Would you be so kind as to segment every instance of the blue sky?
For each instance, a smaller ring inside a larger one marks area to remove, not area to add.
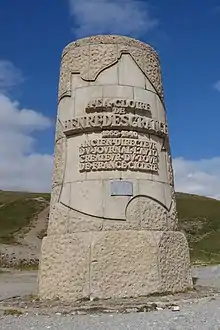
[[[166,105],[167,109],[175,175],[176,189],[220,198],[220,149],[219,145],[220,135],[219,123],[220,119],[220,1],[197,0],[193,1],[160,0],[156,1],[110,0],[1,0],[0,11],[0,135],[2,141],[0,148],[0,184],[2,189],[40,190],[45,191],[50,189],[54,132],[54,124],[57,108],[57,93],[59,73],[60,57],[63,47],[71,41],[84,36],[107,33],[128,35],[149,43],[157,49],[161,59]]]

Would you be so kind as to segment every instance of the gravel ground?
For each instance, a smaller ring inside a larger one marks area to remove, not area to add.
[[[208,329],[213,330],[220,330],[220,296],[213,298],[204,298],[192,303],[188,302],[179,305],[181,311],[174,311],[165,309],[156,311],[141,313],[115,314],[72,315],[34,315],[30,313],[19,316],[4,316],[0,317],[0,329],[5,330],[21,330],[60,329],[68,330],[72,329],[83,330],[119,329],[117,330],[128,329],[147,329],[152,330],[156,329],[171,330],[180,330],[195,329],[204,330]],[[36,292],[36,272],[18,272],[13,274],[0,274],[0,300],[15,296],[28,294]],[[220,288],[220,266],[210,266],[208,267],[194,267],[193,272],[193,276],[198,277],[197,285],[210,286]]]
[[[198,267],[194,267],[192,272],[193,274],[193,276],[198,277],[197,285],[207,286],[210,286],[218,288],[220,288],[220,265],[214,265],[216,266]]]
[[[104,329],[108,330],[112,330],[116,329],[121,330],[127,329],[150,330],[157,330],[161,329],[166,330],[190,330],[194,329],[205,330],[220,330],[220,298],[208,302],[205,300],[192,305],[188,304],[181,306],[180,311],[176,312],[167,310],[143,313],[117,314],[103,314],[67,316],[58,315],[50,316],[44,316],[40,315],[36,316],[19,316],[21,317],[6,316],[0,319],[0,329],[7,330],[28,330],[32,329],[36,330],[45,329],[49,329],[53,330],[57,329],[74,330],[100,330]]]
[[[0,274],[0,300],[6,299],[11,297],[28,295],[29,294],[35,294],[37,291],[37,272],[35,271],[21,271],[23,272],[16,271],[18,272],[11,273],[7,272]]]
[[[15,296],[22,296],[30,294],[35,294],[37,291],[37,271],[21,271],[23,272],[16,271],[18,272],[8,273],[8,272],[0,274],[0,300],[6,299]],[[192,271],[193,276],[198,278],[197,283],[199,285],[206,286],[210,286],[220,288],[220,264],[215,266],[199,267],[194,267]]]

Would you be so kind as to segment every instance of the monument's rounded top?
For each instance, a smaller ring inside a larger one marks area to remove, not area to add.
[[[91,45],[98,44],[122,44],[128,47],[135,47],[149,52],[149,51],[154,53],[158,59],[158,55],[154,48],[148,44],[130,37],[117,35],[96,35],[94,36],[86,37],[75,41],[68,44],[64,49],[62,53],[62,57],[63,56],[71,50],[77,48],[77,47],[88,46],[88,44],[93,44]]]

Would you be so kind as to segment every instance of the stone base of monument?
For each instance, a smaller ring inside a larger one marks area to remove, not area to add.
[[[94,298],[101,299],[146,296],[146,295],[179,292],[191,289],[193,285],[191,276],[189,254],[187,242],[183,233],[171,231],[150,231],[121,230],[117,231],[89,232],[51,236],[43,239],[42,252],[39,274],[39,296],[43,299],[54,299],[58,298],[64,301],[74,301],[88,298]]]

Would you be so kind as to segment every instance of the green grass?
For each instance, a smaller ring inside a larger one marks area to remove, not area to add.
[[[211,264],[220,263],[220,201],[204,197],[193,195],[177,193],[177,208],[179,216],[179,228],[185,232],[187,239],[189,243],[191,258],[192,262],[197,263],[209,263]]]
[[[21,229],[29,225],[31,219],[41,211],[45,208],[50,199],[50,194],[34,194],[30,193],[10,192],[1,191],[0,194],[0,243],[11,244],[15,243],[14,234]],[[41,198],[38,200],[36,199]]]
[[[7,272],[1,269],[0,270],[0,274],[5,274]]]
[[[0,189],[0,205],[5,203],[9,203],[20,199],[27,198],[35,198],[42,197],[48,201],[50,200],[50,194],[48,193],[35,193],[23,192],[5,191],[1,191]]]
[[[38,270],[39,265],[37,264],[39,263],[35,264],[31,264],[27,265],[29,264],[24,265],[21,263],[17,265],[18,266],[13,267],[13,269],[21,271],[33,271]]]

